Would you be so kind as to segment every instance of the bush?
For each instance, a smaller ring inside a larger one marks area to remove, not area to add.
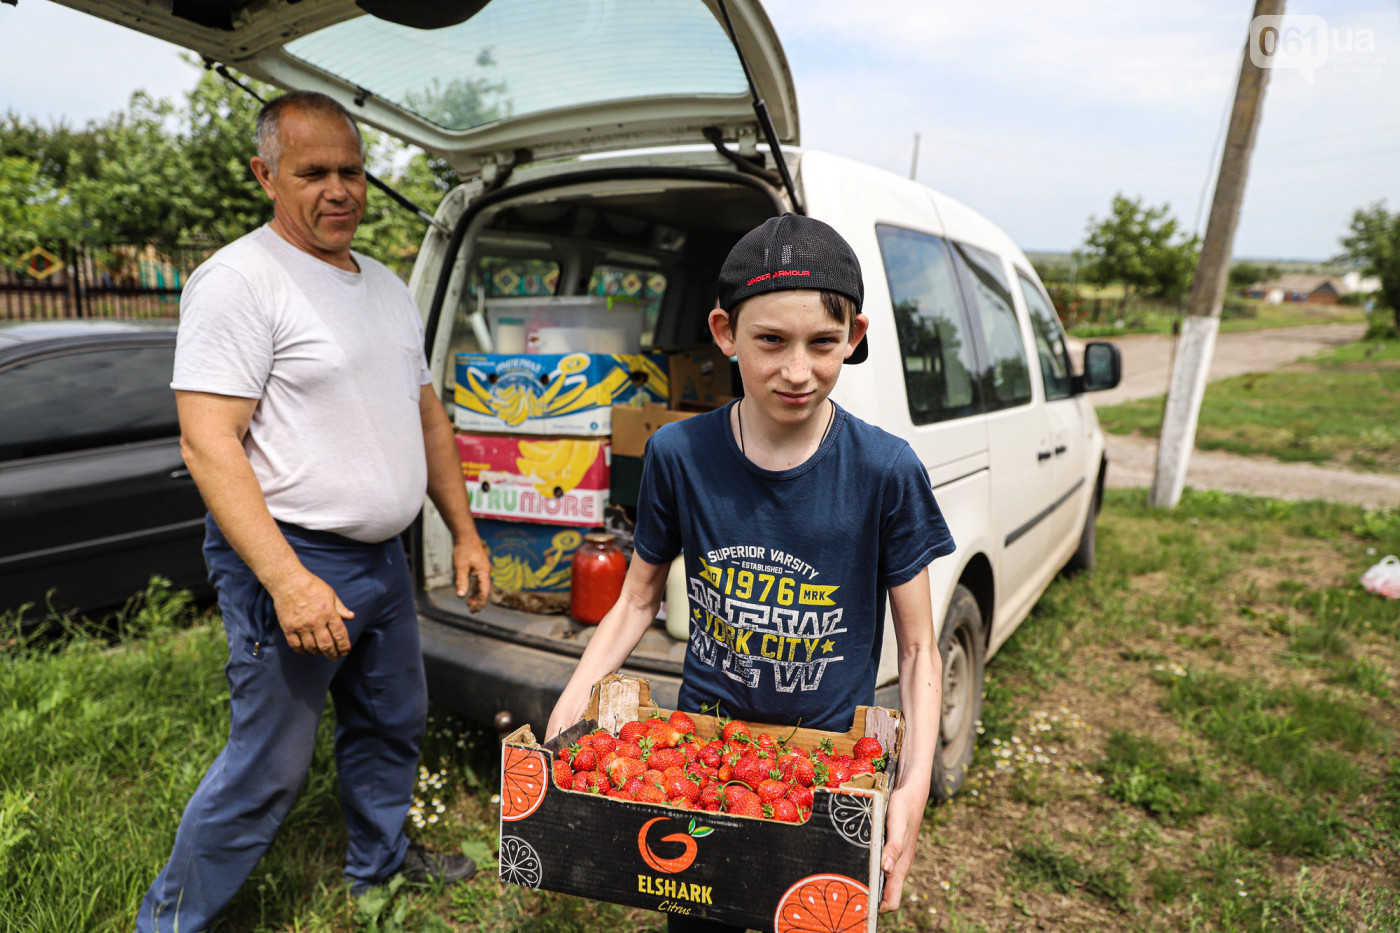
[[[1252,319],[1258,317],[1258,307],[1256,303],[1235,297],[1227,297],[1224,302],[1222,310],[1222,320],[1241,319]]]

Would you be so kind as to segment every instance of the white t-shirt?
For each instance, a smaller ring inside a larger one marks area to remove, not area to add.
[[[383,541],[406,529],[420,509],[426,489],[427,473],[419,406],[420,387],[431,381],[424,357],[422,325],[417,308],[403,283],[383,264],[354,252],[360,273],[340,269],[287,243],[267,225],[224,247],[197,269],[183,290],[172,389],[258,399],[244,446],[271,513],[278,520],[367,542]]]

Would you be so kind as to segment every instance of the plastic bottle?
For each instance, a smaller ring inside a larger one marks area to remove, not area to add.
[[[687,577],[685,569],[684,555],[680,554],[673,561],[669,570],[666,586],[666,630],[671,637],[680,641],[687,641],[689,629],[689,607]]]
[[[590,625],[598,624],[619,598],[627,570],[626,558],[615,543],[613,535],[606,533],[589,533],[571,560],[570,613],[577,622]]]

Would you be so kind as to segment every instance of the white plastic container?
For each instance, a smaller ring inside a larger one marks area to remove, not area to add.
[[[524,353],[551,353],[584,352],[602,354],[640,353],[644,310],[639,303],[631,300],[596,296],[563,297],[488,299],[485,303],[485,314],[496,353],[522,352],[503,348],[520,345],[515,339],[513,324],[523,328]]]

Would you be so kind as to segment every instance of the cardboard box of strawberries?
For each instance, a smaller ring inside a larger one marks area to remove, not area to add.
[[[503,739],[499,873],[504,882],[782,933],[801,931],[875,931],[881,883],[880,865],[887,797],[897,774],[904,724],[899,711],[859,706],[851,731],[843,734],[742,722],[709,715],[663,710],[653,705],[647,680],[612,675],[595,684],[587,718],[541,746],[527,725]]]

